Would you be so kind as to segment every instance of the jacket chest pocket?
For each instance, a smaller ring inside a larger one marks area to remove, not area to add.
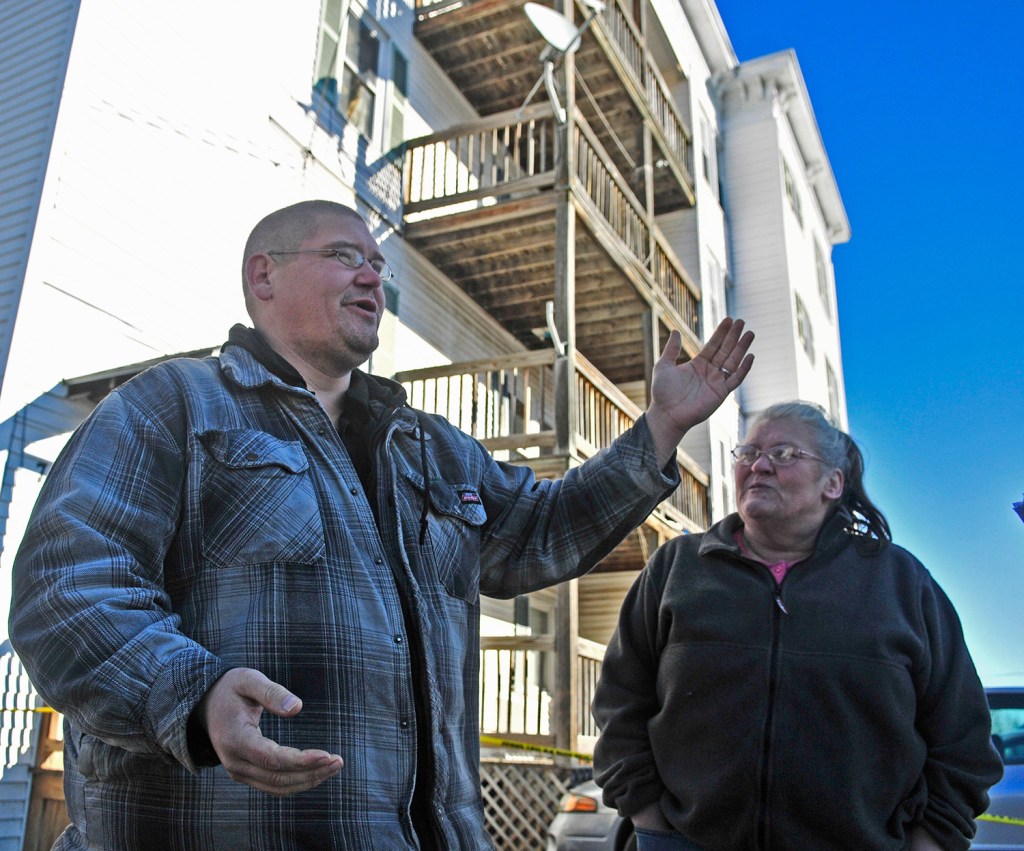
[[[430,497],[427,534],[423,542],[422,553],[428,568],[432,570],[448,595],[474,603],[479,597],[480,547],[481,529],[487,518],[478,490],[472,485],[449,482],[443,479],[432,479],[430,483]],[[403,477],[413,490],[411,504],[415,513],[421,510],[424,490],[423,479],[416,473],[407,471]]]
[[[325,559],[325,540],[317,495],[306,456],[300,442],[280,439],[261,431],[248,429],[209,430],[196,436],[205,450],[201,487],[204,557],[215,566],[225,567],[272,563],[316,564]]]

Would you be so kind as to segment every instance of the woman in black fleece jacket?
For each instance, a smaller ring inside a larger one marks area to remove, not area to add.
[[[607,803],[635,822],[639,851],[760,849],[929,851],[966,848],[1003,767],[990,741],[990,718],[984,693],[950,601],[919,561],[892,541],[886,520],[863,491],[863,457],[851,438],[830,424],[817,406],[789,403],[770,407],[754,420],[747,443],[734,449],[738,510],[703,534],[681,536],[660,547],[631,588],[606,655],[592,711],[603,731],[595,752],[595,773]]]

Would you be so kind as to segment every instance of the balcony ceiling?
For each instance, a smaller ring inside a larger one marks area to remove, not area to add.
[[[530,350],[552,345],[544,338],[546,302],[555,299],[555,245],[553,237],[555,226],[553,199],[549,195],[520,205],[514,217],[500,206],[406,224],[406,238]],[[650,367],[645,355],[642,317],[648,306],[588,230],[578,225],[576,229],[576,347],[614,384],[645,380]]]

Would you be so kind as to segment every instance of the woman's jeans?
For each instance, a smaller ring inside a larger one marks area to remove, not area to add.
[[[677,832],[671,831],[665,832],[636,828],[637,851],[702,851],[701,847],[687,839]]]

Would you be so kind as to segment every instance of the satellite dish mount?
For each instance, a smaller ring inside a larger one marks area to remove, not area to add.
[[[566,113],[559,100],[554,74],[555,61],[575,52],[581,42],[583,34],[604,7],[602,0],[582,0],[588,9],[587,17],[578,28],[565,16],[551,8],[536,2],[525,2],[524,10],[530,21],[547,43],[539,57],[543,65],[542,74],[530,91],[519,111],[520,116],[543,83],[554,110],[555,116],[559,124],[566,124]]]

